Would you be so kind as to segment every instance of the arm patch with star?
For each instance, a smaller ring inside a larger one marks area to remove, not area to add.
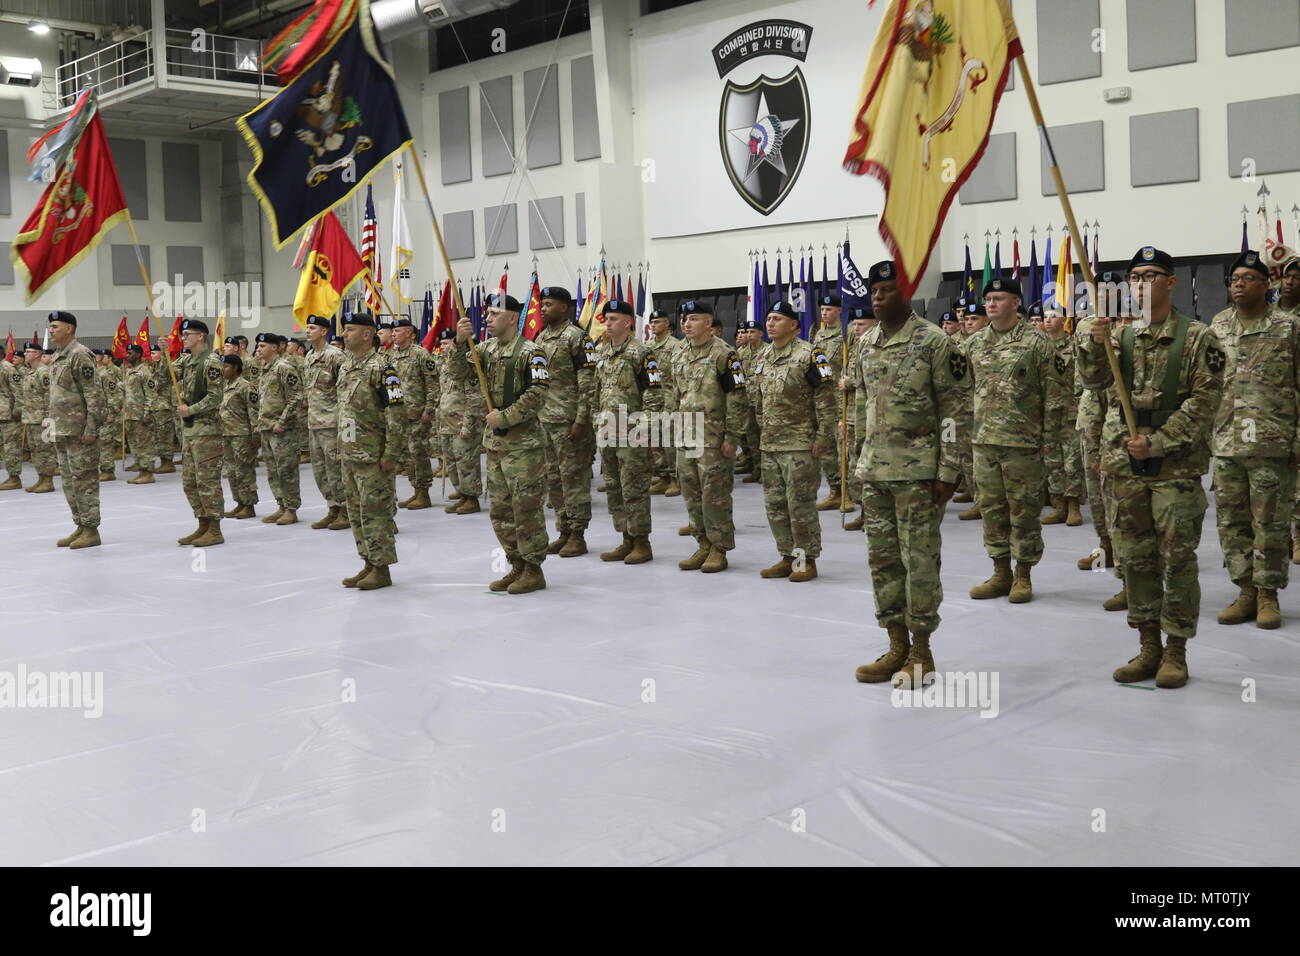
[[[1217,373],[1221,372],[1226,366],[1226,354],[1215,346],[1211,345],[1206,348],[1206,365],[1212,372]]]
[[[969,366],[967,358],[965,354],[955,349],[949,352],[948,361],[948,366],[951,376],[954,381],[962,381],[966,376]]]

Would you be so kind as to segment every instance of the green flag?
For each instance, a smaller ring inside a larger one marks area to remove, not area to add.
[[[981,291],[981,300],[982,298],[983,290],[993,278],[993,272],[990,257],[988,242],[986,237],[985,251]]]

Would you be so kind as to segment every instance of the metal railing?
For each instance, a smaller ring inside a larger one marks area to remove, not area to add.
[[[71,107],[84,87],[94,85],[101,95],[151,80],[155,73],[152,38],[148,30],[60,66],[57,71],[55,98],[58,109]]]

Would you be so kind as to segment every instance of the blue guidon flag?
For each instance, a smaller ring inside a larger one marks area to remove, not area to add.
[[[308,223],[347,199],[384,161],[413,140],[399,100],[392,69],[384,57],[375,35],[368,4],[363,1],[345,5],[340,28],[281,91],[238,120],[239,128],[256,159],[247,181],[265,207],[276,248],[282,247]]]

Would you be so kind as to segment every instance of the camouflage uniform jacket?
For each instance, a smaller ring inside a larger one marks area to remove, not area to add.
[[[258,430],[268,431],[279,425],[288,430],[298,426],[300,422],[302,395],[302,379],[292,364],[281,356],[263,369],[258,387]]]
[[[724,443],[736,446],[742,442],[749,405],[742,362],[733,348],[720,338],[712,337],[702,345],[696,345],[685,339],[672,363],[672,376],[676,392],[676,406],[683,414],[698,412],[704,415],[703,448],[718,448]]]
[[[1212,453],[1218,457],[1234,456],[1287,457],[1300,452],[1297,430],[1300,425],[1300,325],[1287,313],[1270,306],[1263,316],[1253,319],[1238,317],[1235,308],[1226,309],[1214,317],[1211,326],[1228,359],[1224,372],[1224,391],[1213,426]]]
[[[1091,318],[1083,318],[1075,329],[1075,374],[1077,386],[1081,391],[1075,423],[1076,429],[1082,433],[1090,454],[1098,454],[1101,446],[1103,425],[1110,398],[1107,390],[1086,387],[1083,383],[1083,378],[1077,357],[1086,339],[1090,337]]]
[[[838,380],[845,366],[845,359],[844,352],[846,340],[845,335],[838,324],[830,326],[819,325],[814,333],[811,344],[820,348],[826,355],[830,361],[834,379]]]
[[[1009,330],[1000,333],[990,324],[975,335],[967,345],[966,355],[973,380],[974,402],[974,443],[1027,448],[1042,448],[1057,436],[1065,407],[1066,368],[1047,337],[1020,318]]]
[[[388,352],[388,358],[395,366],[402,383],[403,393],[403,403],[406,407],[408,418],[413,421],[420,419],[423,414],[435,415],[438,401],[438,378],[436,361],[420,344],[411,344],[403,349],[395,345]]]
[[[1048,337],[1056,357],[1060,359],[1054,363],[1060,373],[1062,380],[1062,387],[1057,393],[1057,398],[1061,405],[1059,417],[1059,424],[1061,428],[1072,431],[1078,414],[1078,404],[1082,388],[1078,381],[1075,356],[1075,340],[1068,332],[1060,338],[1054,340]]]
[[[633,335],[620,346],[613,345],[606,336],[596,349],[594,409],[599,412],[617,413],[621,405],[628,413],[645,410],[657,411],[662,409],[662,382],[657,355]]]
[[[348,461],[373,464],[382,461],[399,462],[405,458],[408,445],[408,425],[400,379],[394,366],[382,352],[370,351],[358,358],[351,353],[346,353],[340,368],[337,390],[338,406],[338,446],[341,459]]]
[[[858,460],[857,477],[867,481],[913,481],[936,480],[955,484],[960,465],[959,437],[964,425],[965,400],[971,378],[966,357],[939,328],[913,314],[890,336],[882,323],[864,334],[851,372],[864,438]]]
[[[538,416],[540,421],[551,423],[590,423],[594,385],[595,347],[590,337],[576,325],[567,323],[557,328],[547,325],[537,335],[534,343],[546,355],[551,384],[546,391],[546,400]]]
[[[22,416],[22,403],[20,390],[23,379],[17,369],[10,363],[6,361],[0,361],[0,422],[19,421]]]
[[[760,428],[760,446],[764,452],[808,451],[814,442],[826,450],[834,447],[834,430],[837,419],[836,394],[831,359],[820,346],[795,338],[782,347],[768,345],[755,367],[755,377],[749,390]]]
[[[127,369],[124,384],[123,416],[128,421],[142,421],[148,418],[154,407],[154,393],[157,387],[156,372],[146,363],[142,361],[135,366]]]
[[[22,420],[25,425],[43,425],[48,410],[49,394],[49,367],[39,363],[36,368],[27,368],[23,379],[22,394]]]
[[[525,449],[540,449],[544,447],[544,438],[538,416],[546,401],[549,388],[549,364],[545,353],[540,346],[525,339],[518,344],[519,350],[514,386],[517,397],[509,407],[501,408],[505,399],[506,379],[511,357],[517,345],[515,338],[505,343],[495,337],[477,347],[487,382],[493,408],[500,411],[502,424],[507,434],[499,435],[483,421],[484,447],[489,453]],[[466,388],[478,389],[477,378],[469,358],[468,343],[457,343],[452,352],[451,365],[452,377]]]
[[[122,411],[123,395],[123,387],[121,375],[117,369],[110,365],[96,368],[96,381],[100,391],[103,404],[104,415],[103,422],[108,425],[117,423]]]
[[[74,341],[64,348],[57,350],[48,369],[49,393],[48,415],[54,422],[55,438],[97,437],[104,415],[102,394],[96,382],[96,372],[94,356],[90,349],[79,342]]]
[[[222,432],[220,412],[225,384],[222,359],[215,351],[210,350],[198,355],[191,355],[182,368],[181,395],[189,410],[190,423],[184,424],[183,435],[192,438],[212,436],[220,436]],[[197,398],[201,387],[205,392],[201,398]]]
[[[309,351],[304,364],[303,383],[307,401],[307,425],[309,429],[334,429],[337,425],[337,386],[340,368],[343,361],[343,353],[331,346],[327,345]],[[256,415],[256,401],[254,401],[254,410]]]
[[[662,340],[652,338],[645,346],[656,355],[661,375],[661,391],[665,410],[672,410],[676,408],[676,392],[672,372],[673,361],[678,351],[683,345],[683,340],[677,338],[668,333]]]
[[[222,435],[226,437],[250,436],[257,431],[257,410],[256,393],[250,382],[241,375],[232,381],[225,383],[219,415]]]

